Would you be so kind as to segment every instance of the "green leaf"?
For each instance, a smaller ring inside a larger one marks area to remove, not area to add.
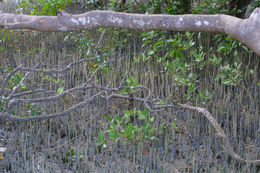
[[[11,79],[17,84],[21,81],[22,77],[20,74],[15,74],[14,77],[13,75]]]
[[[246,51],[248,52],[249,50],[246,46],[242,45],[242,48]]]
[[[126,121],[130,121],[130,114],[124,114],[124,118]]]
[[[228,48],[223,46],[221,46],[216,50],[219,52],[223,52],[228,50]]]
[[[46,75],[45,78],[47,80],[49,80],[50,76],[48,75]]]
[[[150,112],[150,110],[149,109],[146,109],[142,112],[147,116],[148,116]]]
[[[54,78],[53,77],[52,81],[57,84],[58,82],[58,80]]]
[[[111,122],[113,120],[107,115],[105,115],[106,119]]]
[[[131,125],[133,124],[128,124],[127,128],[132,131],[136,130],[135,129],[135,126]]]
[[[149,120],[150,122],[154,122],[154,117],[150,117],[152,118],[149,117]]]
[[[174,42],[174,40],[173,39],[169,39],[165,42],[170,43]]]
[[[59,89],[58,87],[58,92],[59,94],[63,92],[64,90],[63,86],[62,88],[61,86]]]
[[[122,120],[119,116],[116,116],[113,118],[119,122],[122,122]]]
[[[226,38],[225,36],[225,40],[229,41],[233,41],[232,37],[227,36]]]
[[[105,137],[103,135],[102,131],[99,131],[98,134],[98,138],[97,145],[102,146],[105,148],[107,147],[106,140],[105,142]]]
[[[4,26],[0,32],[4,32],[5,31],[5,27]]]
[[[154,48],[158,48],[156,47],[163,43],[165,42],[162,40],[157,42],[156,42],[154,46]]]
[[[154,136],[153,136],[149,139],[154,140],[157,138]]]
[[[36,112],[35,114],[35,110],[30,110],[30,114],[31,116],[35,116]]]
[[[140,114],[138,117],[139,120],[145,120],[147,117],[148,116],[144,114]]]
[[[166,102],[160,99],[156,104],[160,104],[161,105],[166,104]]]
[[[224,80],[221,82],[225,85],[233,85],[234,84],[231,80],[227,79],[229,80]]]
[[[177,127],[174,121],[173,120],[172,125],[173,129],[177,129]]]
[[[116,140],[118,136],[118,132],[116,128],[114,131],[115,132],[109,132],[108,135],[110,139],[115,140]]]

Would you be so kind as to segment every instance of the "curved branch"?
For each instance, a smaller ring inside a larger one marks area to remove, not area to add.
[[[20,117],[15,116],[10,113],[6,112],[0,112],[0,119],[15,121],[21,122],[30,121],[36,121],[50,119],[54,119],[63,117],[71,114],[71,112],[75,111],[89,103],[93,101],[102,94],[100,93],[97,94],[90,97],[90,98],[79,103],[70,107],[62,112],[53,114],[45,115],[36,116]]]
[[[30,29],[40,31],[58,32],[65,31],[76,31],[100,27],[114,27],[136,29],[145,31],[156,30],[168,30],[183,31],[206,32],[224,33],[242,42],[258,54],[260,56],[260,8],[256,8],[248,19],[240,19],[232,16],[220,14],[216,15],[157,15],[135,14],[107,11],[92,11],[82,14],[70,15],[72,14],[62,13],[57,16],[34,16],[19,14],[0,13],[0,27],[4,27],[8,29]]]
[[[184,104],[179,104],[180,107],[184,109],[195,111],[196,111],[203,114],[210,122],[213,126],[217,132],[217,137],[219,137],[221,142],[221,144],[223,148],[233,159],[251,164],[253,164],[257,166],[260,166],[260,160],[247,160],[242,158],[242,157],[235,153],[229,140],[227,136],[223,130],[215,119],[208,110],[204,108],[196,107]]]
[[[51,94],[55,94],[58,92],[56,91],[48,91],[44,89],[32,89],[34,90],[25,91],[20,93],[14,94],[11,96],[9,96],[9,99],[16,98],[23,96],[34,94],[39,93]]]

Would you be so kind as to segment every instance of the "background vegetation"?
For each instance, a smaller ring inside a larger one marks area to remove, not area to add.
[[[109,111],[105,112],[101,111],[104,103],[102,100],[98,100],[62,119],[20,123],[8,122],[0,122],[0,145],[7,148],[0,163],[1,169],[5,172],[142,172],[170,172],[174,170],[181,172],[258,172],[259,168],[234,161],[224,153],[212,127],[206,119],[197,113],[171,108],[155,111],[148,110],[145,104],[121,99],[115,99],[111,102]],[[121,84],[131,87],[143,85],[150,89],[153,97],[161,104],[168,103],[172,104],[183,103],[205,107],[211,112],[230,138],[235,151],[245,158],[252,159],[260,159],[260,123],[259,119],[260,109],[260,59],[250,50],[239,42],[225,35],[217,34],[182,32],[160,31],[143,32],[125,29],[107,28],[104,37],[98,50],[98,59],[94,61],[89,61],[69,70],[66,74],[55,76],[38,73],[32,73],[22,84],[18,91],[26,91],[33,88],[44,88],[60,93],[65,90],[85,82],[103,62],[116,58],[115,62],[106,64],[95,76],[94,84],[117,87]],[[45,43],[44,52],[40,58],[47,68],[60,68],[83,58],[91,58],[95,56],[95,47],[104,28],[70,33],[43,33],[19,30],[7,31],[2,29],[0,40],[0,79],[1,83],[6,75],[16,67],[22,64],[27,67],[35,65],[34,61],[41,50],[43,41]],[[255,7],[259,7],[260,0],[252,1],[248,8],[239,7],[240,1],[222,0],[187,1],[179,0],[124,0],[120,1],[110,0],[90,0],[82,2],[57,0],[42,0],[32,1],[28,0],[18,2],[8,1],[1,5],[1,11],[23,13],[38,15],[56,15],[56,10],[62,8],[71,13],[80,13],[95,9],[122,11],[132,13],[165,14],[216,14],[221,13],[240,16],[248,15]],[[75,95],[62,98],[60,102],[41,104],[33,104],[29,103],[15,107],[13,114],[23,117],[47,114],[60,111],[91,95],[93,91],[75,93]],[[8,85],[10,92],[20,83],[25,73],[19,71],[10,79]],[[134,93],[133,90],[125,89],[120,94],[130,95],[142,97],[144,93]],[[5,110],[5,99],[4,95],[0,102],[0,112]]]

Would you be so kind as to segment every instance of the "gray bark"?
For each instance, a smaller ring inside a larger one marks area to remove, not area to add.
[[[189,15],[191,14],[183,15],[155,15],[135,14],[106,11],[92,11],[85,13],[72,15],[62,11],[60,15],[56,16],[33,16],[20,14],[0,13],[0,27],[4,27],[7,29],[29,29],[39,31],[53,32],[76,31],[101,27],[114,27],[134,29],[146,31],[157,30],[193,31],[196,32],[205,32],[224,33],[243,43],[253,50],[256,54],[260,55],[260,8],[256,8],[248,19],[242,19],[235,17],[221,14],[215,15]]]

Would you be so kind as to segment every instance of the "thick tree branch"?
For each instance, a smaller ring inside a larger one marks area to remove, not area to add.
[[[75,31],[101,27],[114,27],[136,29],[145,31],[156,30],[168,30],[183,31],[206,32],[224,33],[242,42],[258,54],[260,56],[260,8],[256,8],[248,19],[240,19],[232,16],[219,14],[220,15],[156,15],[134,14],[118,12],[104,11],[92,11],[82,14],[50,16],[34,16],[19,14],[0,13],[0,27],[4,27],[7,29],[30,29],[38,31],[60,32],[63,31]]]

